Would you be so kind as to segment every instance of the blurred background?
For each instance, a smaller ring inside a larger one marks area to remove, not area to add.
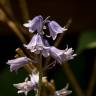
[[[15,49],[22,46],[22,43],[27,42],[29,42],[30,38],[30,37],[27,30],[22,26],[27,20],[32,19],[34,16],[41,15],[45,18],[49,15],[51,20],[56,20],[61,26],[66,25],[67,22],[71,20],[72,21],[69,27],[68,31],[66,31],[63,37],[61,42],[58,47],[58,48],[63,49],[65,49],[67,45],[75,50],[76,55],[78,56],[73,60],[68,62],[68,64],[64,65],[64,68],[58,65],[51,69],[47,72],[49,79],[53,79],[55,80],[56,88],[57,90],[62,89],[65,85],[66,87],[66,83],[69,83],[70,87],[68,88],[74,92],[69,96],[96,96],[96,2],[79,0],[75,1],[71,0],[0,0],[0,96],[24,96],[24,94],[19,94],[19,95],[15,92],[17,92],[16,88],[13,87],[12,84],[24,81],[24,80],[28,73],[22,69],[16,74],[15,72],[11,72],[9,71],[9,67],[6,63],[8,59],[13,59],[15,54]],[[30,92],[27,96],[32,96]],[[60,36],[62,35],[58,35],[58,39]]]

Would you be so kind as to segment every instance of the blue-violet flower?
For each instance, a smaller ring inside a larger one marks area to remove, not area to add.
[[[34,35],[29,43],[29,44],[26,45],[25,43],[24,46],[32,52],[34,52],[36,54],[40,54],[40,51],[44,57],[48,57],[49,55],[48,49],[44,44],[42,40],[44,39],[42,38],[38,33]]]
[[[13,60],[8,60],[7,64],[10,65],[10,71],[13,72],[11,71],[16,71],[20,68],[22,67],[30,61],[30,59],[26,57],[18,57],[20,58],[12,59]]]
[[[25,93],[23,94],[27,95],[29,91],[34,90],[35,92],[38,88],[39,77],[39,73],[38,72],[36,73],[37,72],[34,73],[33,71],[31,75],[28,76],[30,76],[30,80],[29,81],[27,77],[25,80],[26,81],[21,83],[15,84],[12,85],[17,88],[18,90],[19,88],[18,93]]]
[[[33,32],[32,33],[36,31],[39,33],[42,31],[43,25],[43,19],[41,15],[34,17],[33,19],[28,21],[28,23],[23,24],[24,26],[29,28],[29,32]]]
[[[50,37],[51,35],[54,41],[55,40],[57,36],[58,33],[62,33],[67,30],[66,28],[62,28],[56,21],[49,21],[48,25],[50,33]]]
[[[66,62],[66,61],[70,60],[74,58],[74,56],[75,56],[77,55],[72,53],[75,51],[71,49],[73,48],[69,48],[68,50],[68,48],[64,50],[57,49],[57,48],[53,46],[49,48],[49,52],[52,57],[59,63],[61,64]]]

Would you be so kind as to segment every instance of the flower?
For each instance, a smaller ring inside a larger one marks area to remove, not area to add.
[[[34,88],[31,82],[32,81],[27,80],[29,79],[27,78],[24,80],[26,81],[21,83],[15,84],[12,85],[17,88],[18,89],[19,89],[17,93],[19,94],[20,93],[25,93],[23,94],[27,95],[29,91],[33,90]]]
[[[35,70],[33,70],[32,74],[29,75],[30,79],[29,81],[27,76],[27,78],[26,78],[24,82],[16,84],[14,84],[12,85],[18,89],[17,93],[19,94],[20,93],[24,93],[25,95],[29,94],[27,93],[32,90],[37,92],[38,88],[39,78],[39,72],[38,72]],[[46,77],[42,77],[42,82],[43,82]]]
[[[26,57],[20,57],[15,59],[9,60],[8,60],[7,64],[10,65],[10,71],[13,72],[11,71],[16,71],[23,66],[28,63],[30,59]]]
[[[43,25],[43,19],[41,15],[34,17],[33,19],[28,21],[28,23],[23,24],[24,26],[29,28],[29,32],[33,32],[32,33],[36,31],[39,33],[41,32]]]
[[[62,28],[56,21],[49,21],[48,25],[50,33],[50,37],[51,35],[54,41],[55,40],[57,36],[58,33],[64,33],[62,32],[68,30],[66,28]]]
[[[58,63],[62,64],[62,60],[61,55],[63,58],[63,51],[58,49],[59,48],[57,48],[53,46],[49,48],[49,52],[52,58],[53,57]]]
[[[34,86],[34,90],[37,90],[39,81],[39,72],[33,72],[33,74],[31,75],[29,75],[31,80],[32,85]]]
[[[24,46],[32,52],[35,52],[36,54],[40,54],[40,51],[43,50],[43,46],[44,46],[41,36],[39,34],[35,34],[32,38],[30,42],[28,42],[30,43],[26,45],[25,43]]]
[[[67,84],[65,88],[61,89],[62,90],[55,91],[54,96],[65,96],[71,94],[73,92],[71,90],[67,90],[69,86],[69,84]]]
[[[49,52],[52,57],[59,63],[61,64],[66,62],[66,61],[70,60],[74,58],[74,56],[75,56],[77,55],[72,53],[75,51],[71,49],[73,48],[68,48],[70,49],[66,48],[65,50],[61,50],[53,46],[49,48]]]
[[[40,51],[44,57],[48,57],[49,55],[48,49],[45,45],[45,43],[49,43],[45,41],[41,41],[44,40],[39,34],[35,34],[32,38],[30,42],[28,42],[30,43],[26,45],[25,43],[24,46],[32,52],[34,52],[36,54],[40,54]],[[44,42],[44,43],[43,44],[43,42]]]
[[[34,90],[35,92],[38,88],[39,77],[39,73],[37,72],[32,72],[31,76],[30,74],[29,77],[30,75],[30,80],[28,80],[28,76],[25,80],[26,81],[21,83],[15,84],[12,85],[17,88],[18,89],[19,89],[17,93],[25,93],[23,94],[27,95],[29,91]]]

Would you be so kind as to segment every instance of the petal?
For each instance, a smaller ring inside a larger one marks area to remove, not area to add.
[[[28,48],[26,49],[31,49],[35,46],[36,46],[38,36],[36,35],[34,35],[31,40],[27,45],[25,43],[24,46]]]
[[[62,60],[60,56],[61,55],[63,54],[63,51],[56,48],[57,47],[52,46],[51,48],[50,46],[50,54],[57,62],[61,64],[62,62]]]
[[[74,50],[71,48],[68,49],[68,48],[64,50],[65,60],[66,58],[65,62],[66,61],[73,59],[74,59],[74,57],[78,54],[73,54]]]
[[[39,15],[39,16],[34,17],[33,19],[28,21],[28,23],[23,24],[24,26],[29,28],[29,32],[33,32],[38,31],[36,32],[40,33],[43,27],[43,20],[42,16]]]
[[[9,65],[13,63],[13,64],[17,63],[15,64],[21,63],[25,63],[29,61],[27,60],[31,60],[29,58],[25,57],[20,57],[15,59],[9,60],[8,60],[7,64],[9,64]]]
[[[51,21],[50,24],[51,28],[55,31],[53,32],[62,33],[64,31],[64,27],[63,29],[56,21]]]
[[[18,93],[24,93],[26,96],[28,92],[34,89],[34,87],[31,82],[32,81],[27,81],[29,80],[26,81],[21,83],[15,84],[12,85],[18,89]]]
[[[24,46],[32,52],[35,52],[36,54],[40,54],[40,51],[44,50],[43,49],[44,44],[43,43],[41,36],[39,34],[35,34],[37,35],[34,35],[29,43],[30,44],[25,45],[24,43]]]
[[[56,38],[58,33],[64,33],[62,32],[66,30],[66,29],[61,27],[56,21],[50,21],[48,24],[49,29],[50,33],[50,37],[51,35],[54,41]]]
[[[32,84],[33,85],[37,85],[39,81],[39,73],[35,73],[34,75],[34,73],[30,76]]]
[[[23,65],[28,63],[30,59],[26,57],[20,57],[12,60],[8,60],[7,64],[10,65],[10,69],[11,73],[12,71],[16,71],[23,66],[25,66]]]
[[[24,66],[20,64],[12,64],[10,67],[10,71],[12,72],[13,71],[18,72],[16,71],[22,67]]]

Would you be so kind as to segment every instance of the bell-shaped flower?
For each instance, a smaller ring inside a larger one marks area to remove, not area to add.
[[[30,75],[30,79],[29,81],[27,77],[25,80],[26,81],[21,83],[15,84],[12,85],[17,88],[18,90],[19,88],[18,93],[25,93],[26,96],[28,92],[32,90],[36,91],[38,88],[39,77],[39,73],[37,72],[32,72],[31,76],[30,74],[29,77]]]
[[[54,41],[55,40],[57,36],[58,33],[62,33],[67,30],[66,28],[62,28],[56,21],[49,21],[48,25],[50,33],[50,37],[51,35]]]
[[[37,92],[38,88],[39,80],[39,72],[37,72],[33,70],[32,74],[30,75],[28,76],[30,76],[30,80],[29,81],[27,77],[24,82],[16,84],[14,84],[12,85],[18,89],[18,91],[17,93],[24,93],[25,95],[29,94],[27,93],[32,90]],[[43,82],[45,77],[42,77],[42,82]]]
[[[22,67],[29,62],[30,59],[26,57],[20,57],[15,59],[9,60],[8,60],[7,64],[10,65],[10,71],[13,72],[11,71],[16,71],[20,68]]]
[[[62,89],[55,92],[54,96],[66,96],[72,93],[72,91],[71,90],[67,90],[69,86],[69,84],[67,84],[65,88]]]
[[[39,33],[40,33],[43,27],[43,17],[39,15],[39,16],[34,17],[33,19],[28,21],[28,23],[23,24],[24,26],[29,28],[29,32],[33,32],[32,33],[36,31]]]
[[[68,50],[68,48],[64,50],[61,50],[53,46],[49,48],[49,52],[52,57],[59,63],[61,64],[66,62],[66,61],[70,60],[74,58],[74,56],[75,56],[77,55],[72,53],[75,51],[71,49],[73,48],[69,48]]]
[[[40,51],[43,50],[43,46],[44,46],[41,36],[39,34],[35,34],[32,38],[30,42],[28,43],[30,44],[25,45],[24,43],[24,46],[32,52],[37,53],[35,54],[40,54]]]
[[[57,48],[53,46],[49,48],[49,52],[52,58],[54,58],[58,63],[62,64],[62,58],[60,57],[63,57],[63,51],[58,49],[59,48]]]
[[[44,39],[38,34],[35,34],[32,38],[30,42],[28,42],[30,43],[26,45],[25,43],[24,46],[32,52],[34,52],[36,54],[40,54],[40,51],[44,57],[50,56],[49,55],[48,48],[46,47],[44,43],[46,41],[43,42]]]
[[[34,89],[33,85],[32,85],[31,81],[27,80],[29,79],[27,78],[24,80],[26,81],[21,83],[15,84],[12,85],[18,89],[18,93],[17,91],[18,95],[19,93],[23,93],[27,96],[28,92]]]

